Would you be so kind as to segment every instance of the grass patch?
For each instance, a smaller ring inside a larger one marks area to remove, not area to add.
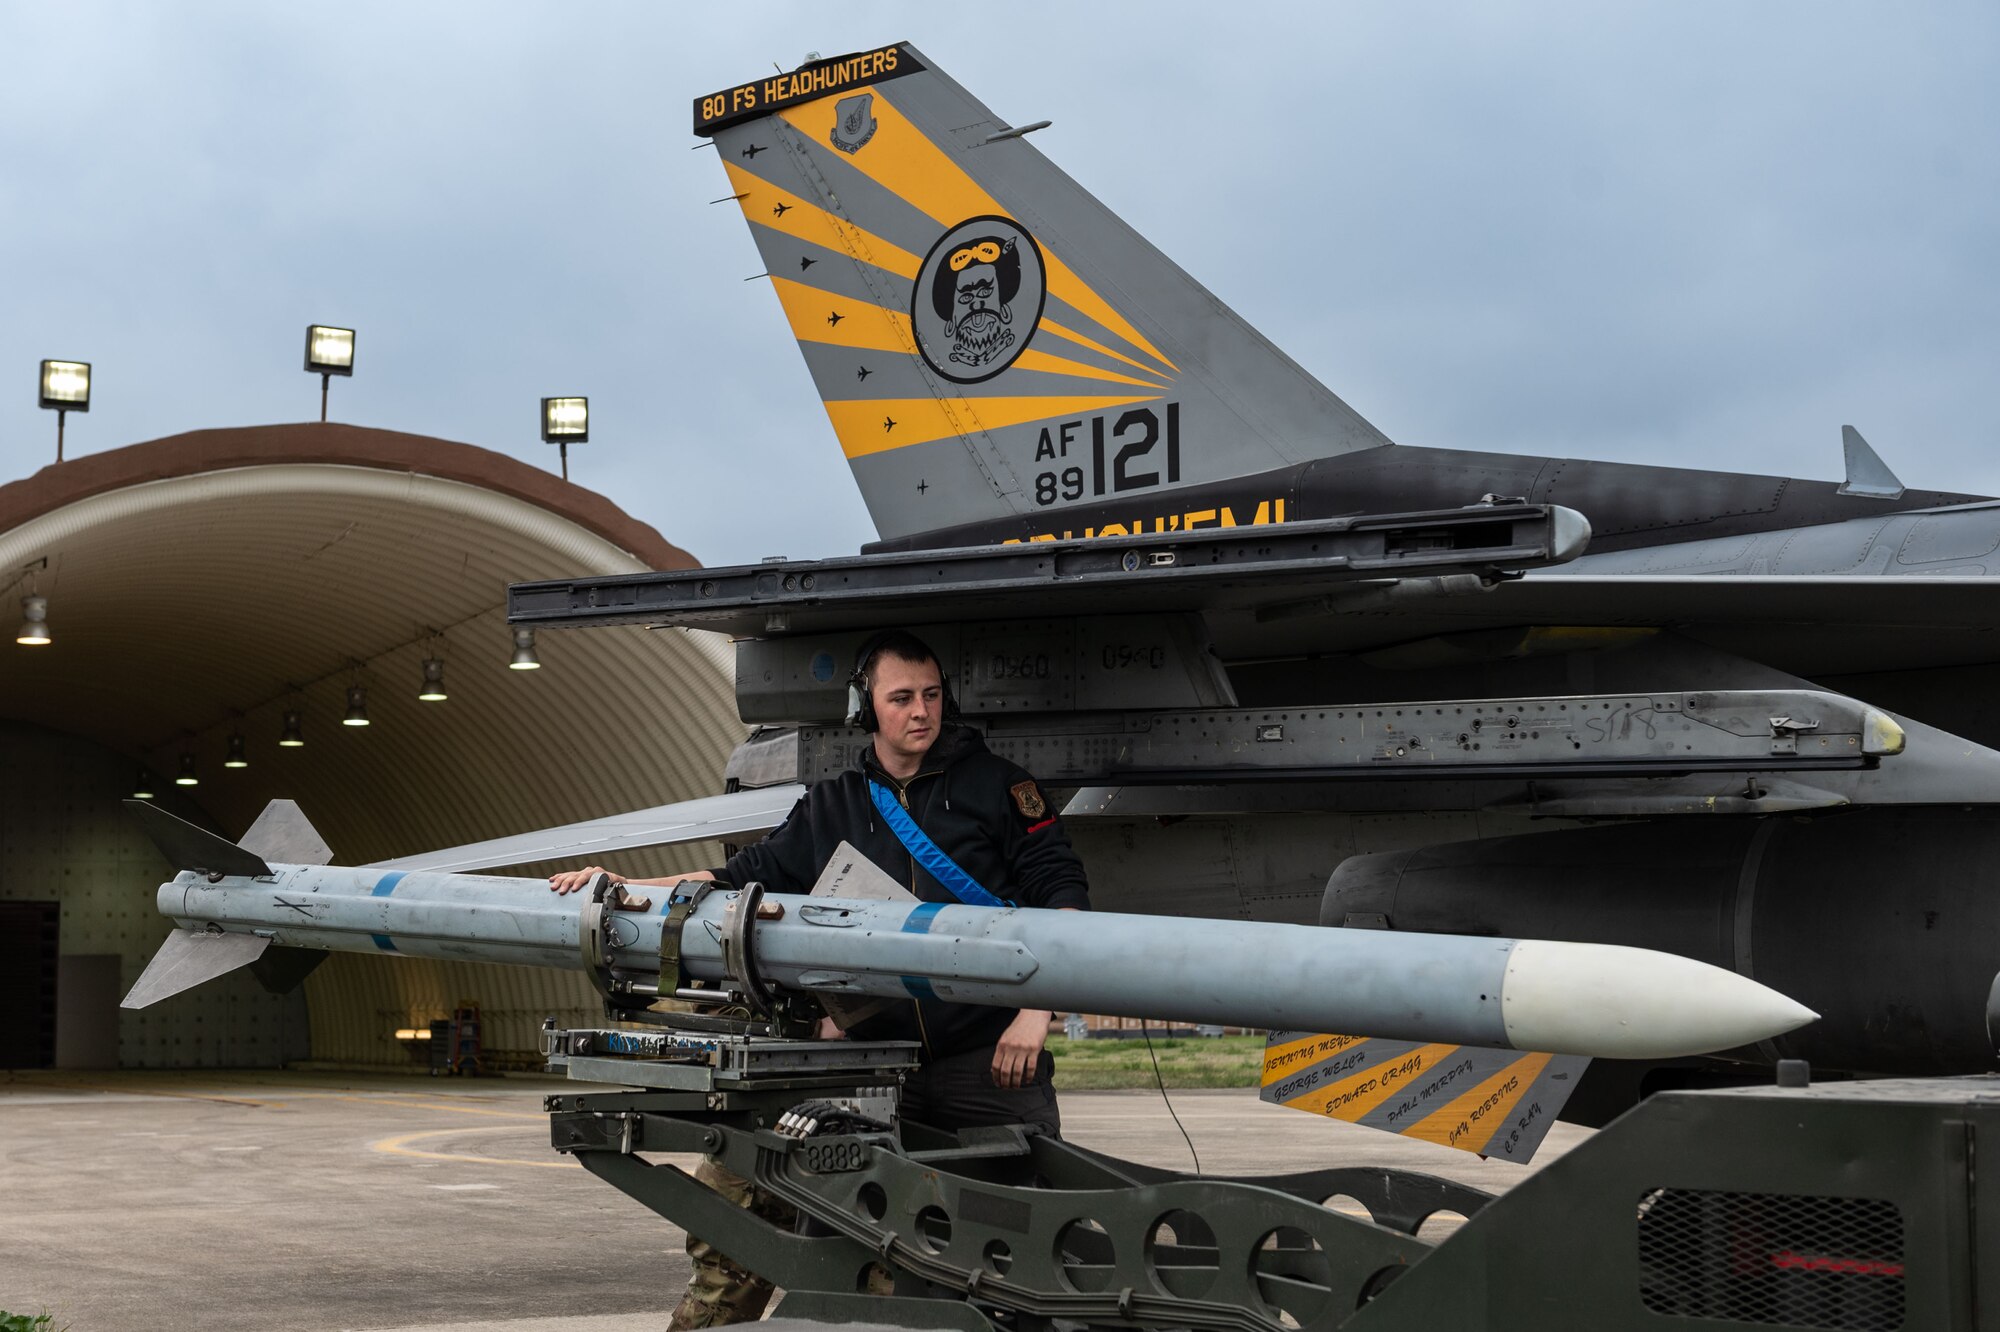
[[[60,1332],[55,1328],[53,1315],[45,1311],[34,1316],[8,1313],[0,1310],[0,1332]]]
[[[1151,1041],[1163,1083],[1169,1089],[1214,1088],[1254,1088],[1259,1084],[1265,1040],[1262,1036],[1199,1038],[1155,1038]],[[1097,1039],[1073,1040],[1055,1035],[1047,1044],[1054,1058],[1054,1084],[1059,1091],[1155,1087],[1155,1073],[1144,1039]]]

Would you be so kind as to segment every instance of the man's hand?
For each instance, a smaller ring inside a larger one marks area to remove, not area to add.
[[[991,1071],[995,1086],[1004,1089],[1015,1089],[1028,1085],[1037,1070],[1040,1055],[1045,1045],[1052,1015],[1049,1010],[1021,1010],[997,1043]]]
[[[638,886],[673,886],[689,880],[712,881],[715,875],[707,870],[649,879],[633,879],[593,866],[579,870],[563,872],[552,875],[549,881],[551,890],[558,894],[568,894],[581,890],[597,873],[607,873],[611,884]]]
[[[556,893],[565,895],[581,890],[597,874],[606,872],[601,867],[593,866],[584,869],[557,873],[551,876],[549,881],[551,890]],[[628,882],[623,876],[610,872],[609,879],[612,884],[616,885]]]

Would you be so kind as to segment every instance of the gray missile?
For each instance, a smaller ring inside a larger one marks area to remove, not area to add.
[[[1631,947],[1370,931],[1264,923],[774,894],[695,883],[587,898],[556,896],[542,879],[273,863],[185,824],[160,836],[165,813],[146,807],[157,841],[191,867],[159,887],[157,907],[179,927],[123,1002],[138,1008],[259,958],[267,948],[381,953],[598,971],[643,994],[673,990],[680,977],[659,978],[663,933],[678,929],[678,955],[689,979],[761,993],[770,988],[838,996],[923,997],[1001,1006],[1083,1011],[1181,1022],[1322,1031],[1614,1058],[1674,1058],[1755,1043],[1813,1020],[1811,1011],[1740,975],[1677,956]]]

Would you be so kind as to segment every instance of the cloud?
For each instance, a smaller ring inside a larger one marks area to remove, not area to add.
[[[908,38],[1010,122],[1053,118],[1035,144],[1392,437],[1415,443],[1837,476],[1839,424],[1853,420],[1911,484],[2000,492],[1990,378],[2000,291],[2000,90],[1990,78],[2000,21],[1986,6],[1889,13],[1858,5],[1400,6],[1015,5],[1004,11],[790,4],[707,12],[669,6],[484,4],[158,7],[81,3],[0,13],[0,46],[19,54],[0,100],[0,253],[9,256],[0,357],[21,388],[0,398],[0,457],[15,476],[49,459],[53,423],[27,399],[27,377],[43,355],[93,360],[99,396],[69,438],[85,452],[199,427],[311,418],[319,387],[298,368],[304,324],[337,321],[359,329],[356,377],[333,387],[336,418],[460,439],[552,466],[533,420],[542,393],[590,394],[594,439],[572,457],[573,473],[711,563],[850,551],[873,534],[818,403],[751,245],[712,153],[688,133],[692,98],[800,59]]]

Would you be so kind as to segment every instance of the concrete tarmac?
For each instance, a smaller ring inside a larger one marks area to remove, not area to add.
[[[551,1150],[540,1098],[550,1089],[576,1085],[531,1077],[478,1080],[292,1073],[36,1073],[0,1074],[0,1312],[54,1315],[54,1326],[101,1332],[389,1332],[631,1332],[662,1328],[688,1273],[681,1232]],[[1532,1170],[1268,1106],[1248,1091],[1173,1091],[1170,1098],[1207,1174],[1279,1173],[1342,1164],[1399,1165],[1501,1192]],[[1189,1150],[1156,1090],[1063,1093],[1065,1137],[1100,1151],[1169,1168],[1192,1169]],[[1588,1133],[1558,1124],[1537,1164],[1571,1147]]]

